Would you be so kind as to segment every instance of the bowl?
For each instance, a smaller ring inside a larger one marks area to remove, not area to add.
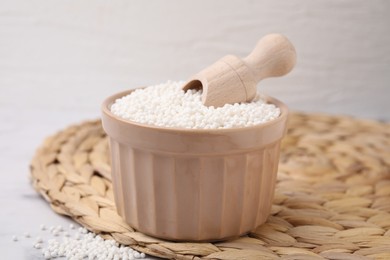
[[[145,234],[164,239],[180,241],[211,241],[224,240],[246,234],[266,221],[271,209],[278,166],[280,142],[286,131],[288,108],[281,102],[271,97],[265,96],[266,101],[280,108],[281,114],[277,119],[258,125],[240,128],[218,129],[193,129],[161,127],[128,121],[113,114],[109,109],[115,100],[131,93],[133,89],[107,98],[102,105],[102,121],[103,127],[109,138],[112,167],[112,180],[116,207],[119,215],[132,227]]]

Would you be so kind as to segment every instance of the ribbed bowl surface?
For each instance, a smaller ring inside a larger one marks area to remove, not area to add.
[[[153,236],[174,240],[202,241],[221,240],[244,234],[264,223],[270,212],[277,172],[280,141],[285,132],[288,109],[279,101],[268,97],[269,102],[276,104],[281,110],[281,116],[277,119],[259,126],[243,128],[216,130],[198,130],[159,128],[126,121],[117,117],[110,112],[109,108],[116,99],[129,93],[125,91],[109,98],[103,103],[103,126],[110,138],[110,145],[112,164],[112,177],[116,203],[119,214],[133,227],[140,231]]]

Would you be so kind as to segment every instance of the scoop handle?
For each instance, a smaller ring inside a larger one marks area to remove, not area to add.
[[[296,63],[296,52],[294,47],[288,39],[284,36],[280,34],[268,34],[259,40],[253,51],[245,58],[243,59],[246,64],[252,72],[254,78],[259,81],[265,78],[272,77],[277,77],[282,76],[286,74],[291,71]]]

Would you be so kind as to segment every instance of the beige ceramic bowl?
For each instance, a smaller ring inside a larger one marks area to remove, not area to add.
[[[109,97],[103,104],[102,122],[105,130],[109,136],[112,161],[112,178],[116,204],[118,212],[128,224],[141,232],[156,237],[173,240],[202,241],[221,240],[245,234],[265,222],[270,212],[274,192],[278,163],[280,142],[285,133],[288,110],[286,106],[278,100],[267,97],[268,102],[277,105],[281,110],[280,118],[260,125],[243,128],[200,130],[158,127],[127,121],[111,113],[110,108],[115,100],[132,92],[128,91]]]

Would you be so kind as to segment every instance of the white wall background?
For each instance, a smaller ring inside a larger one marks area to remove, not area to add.
[[[265,80],[259,85],[259,89],[286,102],[292,109],[354,115],[360,117],[390,120],[390,14],[390,1],[340,0],[317,1],[309,0],[279,1],[209,1],[205,0],[197,1],[110,1],[84,0],[58,1],[42,0],[4,1],[0,2],[0,108],[35,111],[44,124],[46,119],[44,112],[53,115],[68,115],[73,120],[99,116],[99,104],[107,96],[121,90],[162,82],[168,79],[183,80],[226,54],[246,55],[253,47],[259,38],[270,32],[284,33],[295,44],[298,54],[298,64],[292,73],[285,77]],[[8,118],[13,115],[2,113]]]

